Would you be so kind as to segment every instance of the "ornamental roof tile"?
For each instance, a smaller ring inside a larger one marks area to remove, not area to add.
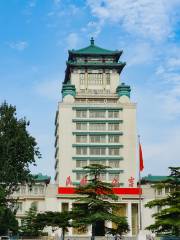
[[[115,51],[110,50],[102,48],[94,44],[94,40],[92,37],[90,41],[92,43],[88,46],[84,48],[77,50],[71,49],[73,50],[69,50],[69,55],[71,59],[71,55],[109,55],[114,56],[112,55],[116,56],[117,54],[118,58],[119,58],[122,53],[122,51],[115,50]]]
[[[149,175],[142,178],[142,183],[145,182],[155,183],[164,181],[168,179],[168,176],[157,176]]]
[[[49,183],[51,178],[51,177],[46,175],[42,175],[42,173],[37,173],[39,174],[33,175],[33,177],[35,182],[44,182]]]

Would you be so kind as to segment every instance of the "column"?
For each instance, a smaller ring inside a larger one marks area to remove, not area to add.
[[[132,207],[131,202],[128,202],[127,205],[127,218],[130,231],[128,232],[128,236],[132,236]]]

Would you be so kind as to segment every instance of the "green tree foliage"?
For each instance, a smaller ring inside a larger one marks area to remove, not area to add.
[[[9,105],[5,102],[0,105],[0,167],[0,187],[8,197],[12,193],[17,189],[19,184],[22,183],[29,182],[32,178],[29,168],[30,164],[35,164],[35,158],[40,156],[39,150],[36,143],[35,139],[31,136],[27,130],[29,123],[25,118],[18,119],[16,115],[16,107]]]
[[[47,226],[51,226],[53,228],[61,228],[62,230],[62,239],[64,240],[66,230],[67,232],[68,230],[67,228],[71,226],[70,221],[72,217],[70,212],[65,212],[67,211],[61,212],[49,212],[51,211],[43,213],[41,214],[40,212],[37,216],[35,222],[36,227],[42,230]]]
[[[9,105],[5,102],[0,105],[0,219],[4,219],[4,213],[7,213],[11,215],[12,225],[12,229],[14,224],[14,217],[13,215],[14,211],[11,211],[15,202],[11,196],[12,193],[18,189],[19,184],[23,184],[32,181],[33,179],[29,168],[30,164],[35,164],[35,158],[40,156],[39,150],[36,143],[35,139],[31,136],[27,130],[29,123],[25,118],[18,119],[16,115],[16,107]],[[0,225],[0,232],[3,232],[3,229],[5,229],[1,223]],[[8,230],[10,227],[8,221],[4,221],[4,225],[7,223]],[[6,231],[3,233],[6,234]]]
[[[9,233],[7,232],[13,232],[11,233],[16,234],[18,231],[18,221],[16,220],[14,212],[11,209],[7,208],[0,208],[0,235],[5,235]]]
[[[116,224],[117,227],[115,229],[105,228],[109,232],[117,233],[121,235],[124,233],[128,232],[129,229],[126,217],[121,217],[114,214],[118,207],[116,201],[118,198],[113,192],[111,184],[101,181],[100,176],[107,171],[107,167],[97,164],[93,164],[88,166],[84,167],[84,170],[86,170],[88,175],[87,184],[81,186],[81,185],[76,188],[76,193],[81,196],[76,199],[76,203],[73,206],[72,215],[73,213],[73,221],[72,223],[74,227],[85,229],[88,225],[92,225],[92,239],[94,239],[97,227],[101,225],[106,221],[110,221]]]
[[[36,236],[40,235],[41,232],[39,228],[36,224],[35,222],[37,215],[37,207],[35,203],[32,203],[32,206],[30,208],[26,213],[25,217],[22,218],[22,225],[20,229],[23,235],[28,236]]]
[[[157,233],[176,236],[180,237],[180,167],[171,167],[169,168],[171,172],[169,177],[164,181],[153,186],[157,189],[168,188],[170,189],[170,192],[167,197],[161,199],[157,199],[153,200],[146,204],[146,207],[152,208],[157,207],[161,209],[161,210],[154,214],[152,215],[155,219],[155,223],[147,227],[147,229]]]

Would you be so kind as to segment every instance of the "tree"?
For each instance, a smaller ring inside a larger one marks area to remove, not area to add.
[[[35,223],[36,227],[42,230],[44,229],[44,227],[48,226],[61,228],[62,230],[62,239],[64,240],[66,230],[67,231],[68,231],[67,227],[71,227],[71,221],[70,221],[72,217],[71,214],[71,212],[65,212],[67,211],[61,212],[54,212],[48,211],[50,212],[40,213],[38,214],[35,220]]]
[[[7,232],[12,232],[13,234],[17,234],[18,230],[18,221],[16,220],[14,212],[9,208],[0,208],[0,235],[4,235],[9,233]]]
[[[37,207],[35,203],[33,203],[29,210],[26,212],[26,216],[23,218],[22,219],[22,225],[20,229],[23,235],[28,236],[36,236],[40,235],[41,232],[39,228],[36,224],[35,222],[37,214]]]
[[[84,171],[86,169],[89,177],[87,180],[87,184],[81,186],[81,185],[76,188],[76,193],[81,196],[76,199],[76,203],[73,206],[72,212],[73,216],[73,220],[72,225],[78,228],[85,228],[89,225],[92,225],[92,235],[91,239],[95,239],[95,234],[99,226],[103,227],[105,221],[110,221],[116,224],[116,228],[106,228],[107,231],[110,232],[122,234],[128,232],[129,229],[126,217],[121,217],[114,214],[115,210],[119,207],[117,206],[116,201],[118,198],[113,192],[111,184],[104,182],[100,180],[100,176],[107,171],[107,167],[97,164],[93,164],[88,166],[84,167]]]
[[[170,189],[170,192],[167,197],[160,199],[156,199],[149,202],[144,206],[151,208],[155,207],[159,207],[161,210],[154,214],[152,215],[155,219],[155,223],[147,227],[147,229],[157,233],[159,233],[167,235],[180,236],[180,167],[171,167],[169,168],[171,172],[169,177],[164,181],[153,186],[157,189],[168,188]]]
[[[3,218],[5,212],[11,213],[12,220],[13,218],[14,211],[12,211],[14,203],[17,202],[10,196],[14,191],[18,190],[19,184],[23,184],[32,181],[33,179],[29,168],[30,164],[35,164],[35,158],[40,156],[39,150],[36,143],[35,139],[31,136],[27,130],[29,123],[25,118],[18,119],[16,115],[16,107],[9,105],[5,102],[0,105],[0,218],[4,219]],[[0,223],[0,230],[2,233],[2,229],[8,229],[6,228],[2,228],[2,225]],[[4,232],[5,235],[8,232]]]
[[[39,150],[37,146],[36,140],[30,135],[27,129],[30,123],[24,118],[18,119],[16,115],[16,107],[8,104],[5,102],[0,105],[0,167],[0,185],[1,191],[3,190],[7,197],[8,196],[18,189],[18,184],[28,182],[33,180],[32,176],[29,168],[30,164],[35,164],[35,158],[40,156]]]

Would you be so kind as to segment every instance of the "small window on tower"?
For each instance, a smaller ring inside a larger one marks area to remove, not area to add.
[[[106,73],[106,81],[107,85],[110,85],[110,73]]]
[[[80,73],[80,85],[85,85],[85,74],[84,73]]]

